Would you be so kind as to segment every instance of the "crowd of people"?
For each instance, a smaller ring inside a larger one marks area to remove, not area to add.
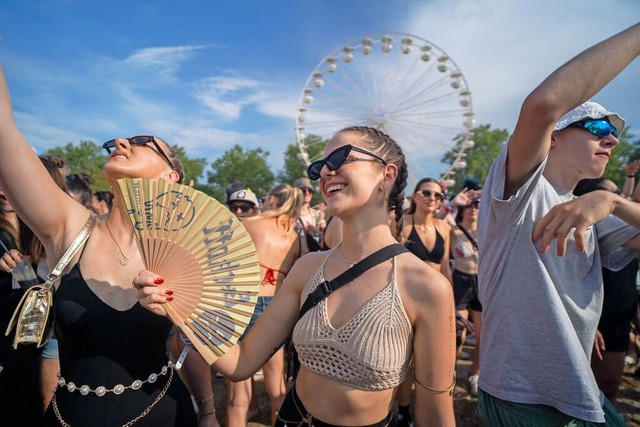
[[[241,182],[228,183],[224,203],[242,223],[253,241],[260,268],[259,295],[251,321],[237,343],[210,366],[194,351],[183,351],[189,344],[169,320],[163,304],[181,298],[157,272],[146,271],[121,193],[105,190],[93,191],[87,174],[65,172],[64,158],[35,155],[15,124],[8,89],[0,68],[0,242],[0,325],[4,331],[26,287],[11,275],[18,262],[27,258],[42,281],[82,229],[93,230],[85,244],[71,259],[58,284],[54,302],[55,335],[41,348],[22,346],[12,349],[13,336],[0,337],[0,425],[54,425],[245,426],[255,405],[253,374],[262,369],[272,425],[363,426],[455,425],[453,391],[456,384],[456,361],[469,334],[476,340],[466,389],[478,399],[478,416],[484,425],[625,425],[615,408],[630,341],[640,344],[631,327],[640,328],[637,283],[640,246],[640,190],[634,185],[640,161],[629,161],[622,189],[602,175],[626,121],[590,99],[640,54],[640,23],[586,50],[553,72],[525,99],[512,134],[482,184],[468,180],[460,192],[447,200],[447,190],[438,179],[423,176],[408,195],[405,191],[409,174],[402,146],[383,131],[361,125],[340,129],[325,147],[323,158],[308,165],[306,177],[275,185],[266,195],[258,195]],[[109,155],[103,174],[112,189],[120,178],[150,178],[182,183],[185,171],[172,146],[154,135],[110,139],[102,145]],[[228,390],[226,420],[216,416],[212,371],[226,377]],[[285,384],[285,351],[297,350],[293,384]]]

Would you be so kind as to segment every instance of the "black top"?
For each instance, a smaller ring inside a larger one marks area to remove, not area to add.
[[[411,252],[422,260],[431,262],[440,265],[445,252],[445,246],[443,237],[439,233],[437,228],[435,226],[436,240],[433,249],[430,251],[425,247],[415,227],[412,215],[412,227],[410,235],[408,237],[406,246]]]
[[[636,288],[636,275],[638,271],[638,261],[635,257],[627,266],[618,271],[613,271],[603,268],[604,298],[601,318],[612,320],[621,320],[630,321],[635,317],[638,304],[638,296]]]
[[[74,382],[78,388],[85,384],[94,389],[101,385],[110,389],[119,384],[129,387],[135,379],[146,380],[153,373],[159,373],[163,365],[167,365],[166,344],[173,325],[168,318],[159,316],[147,310],[137,303],[130,310],[118,311],[106,304],[93,293],[83,278],[78,263],[62,280],[54,299],[54,318],[60,353],[61,376],[68,382]],[[120,426],[137,417],[152,404],[169,379],[169,374],[158,376],[157,382],[144,384],[140,390],[127,389],[120,396],[110,392],[99,398],[93,392],[84,397],[79,391],[71,392],[59,386],[55,394],[62,419],[69,425]],[[174,371],[171,384],[167,392],[148,414],[137,422],[135,426],[184,426],[197,425],[194,408],[185,386]],[[50,405],[45,418],[50,425],[59,425]]]

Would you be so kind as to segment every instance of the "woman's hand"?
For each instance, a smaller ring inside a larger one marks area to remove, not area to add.
[[[12,249],[3,254],[0,258],[0,270],[10,273],[16,265],[22,258],[22,254],[18,251],[14,249]]]
[[[463,188],[460,193],[457,194],[451,201],[451,205],[460,208],[466,206],[470,204],[474,198],[480,196],[482,192],[481,190],[472,190],[465,188]]]
[[[594,352],[598,359],[599,360],[603,360],[603,352],[606,351],[604,339],[600,331],[596,329],[596,333],[594,341]]]
[[[146,270],[142,270],[133,280],[133,285],[138,291],[137,296],[141,305],[154,313],[165,317],[167,314],[163,306],[164,303],[173,300],[173,292],[163,286],[158,286],[163,284],[164,280],[156,274]]]

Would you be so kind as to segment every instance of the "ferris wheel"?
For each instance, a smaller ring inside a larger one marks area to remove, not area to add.
[[[439,175],[447,187],[455,184],[456,170],[466,167],[465,150],[473,146],[471,129],[474,125],[471,94],[462,72],[448,54],[431,42],[410,34],[385,32],[358,37],[335,49],[322,59],[307,79],[299,98],[295,129],[300,159],[306,164],[321,158],[325,143],[340,129],[347,126],[362,125],[376,128],[386,133],[399,143],[405,154],[409,168],[408,185],[413,185],[423,177],[437,175],[443,168],[441,160],[444,153],[455,148],[452,162]]]

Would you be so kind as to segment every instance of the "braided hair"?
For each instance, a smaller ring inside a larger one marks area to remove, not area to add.
[[[364,126],[352,126],[341,129],[338,133],[347,132],[355,133],[362,136],[363,145],[370,151],[383,159],[389,164],[394,164],[398,169],[398,175],[388,195],[386,208],[388,212],[394,212],[396,229],[394,235],[396,240],[400,241],[402,237],[404,192],[408,175],[408,169],[404,153],[398,143],[385,133],[377,129]]]

